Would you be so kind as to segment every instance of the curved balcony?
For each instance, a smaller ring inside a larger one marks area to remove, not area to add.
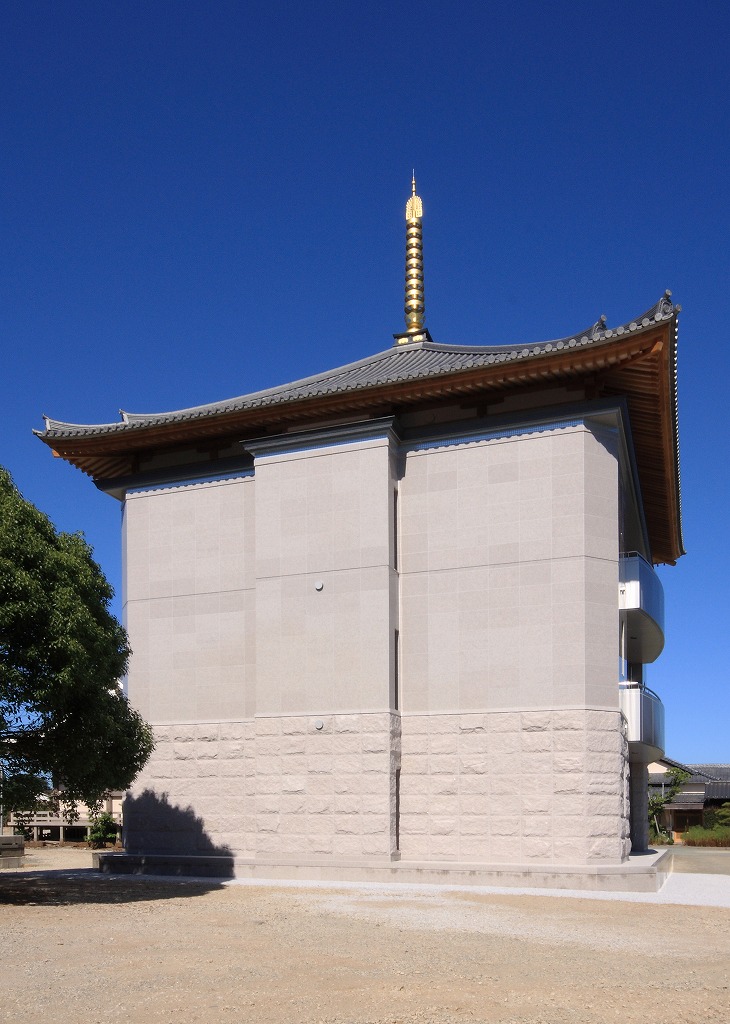
[[[625,614],[626,630],[626,659],[630,662],[647,664],[658,658],[664,646],[664,594],[661,582],[653,567],[643,556],[635,551],[620,556],[619,579],[619,609]]]
[[[627,722],[627,734],[630,760],[648,763],[664,756],[664,707],[660,698],[651,690],[638,683],[620,684],[620,708]]]

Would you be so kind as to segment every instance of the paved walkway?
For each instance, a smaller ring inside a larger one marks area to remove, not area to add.
[[[510,888],[491,886],[443,886],[400,883],[357,883],[236,879],[224,881],[222,885],[307,889],[358,890],[392,896],[409,893],[443,895],[450,891],[477,894],[551,896],[605,901],[614,900],[635,903],[730,907],[730,850],[707,848],[683,847],[678,845],[672,848],[674,870],[658,893],[602,892],[561,889]],[[91,869],[91,851],[84,849],[58,848],[47,847],[28,850],[24,867],[20,869],[5,869],[2,874],[32,872],[67,873],[78,878],[83,876],[91,886],[107,877]],[[212,880],[170,878],[168,882],[198,884]],[[150,884],[148,876],[124,876],[125,881]],[[165,881],[156,877],[155,882]],[[216,887],[222,883],[215,880]]]
[[[673,873],[691,873],[725,875],[730,875],[730,849],[691,847],[676,845],[671,848],[673,855]]]

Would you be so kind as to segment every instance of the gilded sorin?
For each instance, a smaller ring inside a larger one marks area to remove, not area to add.
[[[405,287],[405,320],[408,334],[415,334],[424,330],[425,320],[422,226],[423,208],[422,200],[416,193],[415,172],[412,178],[412,194],[406,205],[406,264]]]

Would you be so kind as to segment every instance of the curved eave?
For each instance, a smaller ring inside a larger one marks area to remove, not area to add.
[[[257,436],[275,424],[277,432],[337,415],[357,413],[379,415],[415,404],[452,397],[515,391],[540,385],[550,386],[589,378],[606,395],[621,395],[627,398],[646,517],[655,562],[675,562],[684,552],[681,531],[676,395],[676,314],[641,331],[598,344],[531,354],[518,360],[295,399],[194,418],[168,421],[111,432],[59,437],[50,432],[37,434],[56,454],[99,481],[124,476],[135,470],[135,455],[190,444],[217,446],[221,442]]]
[[[651,345],[641,358],[608,370],[602,377],[602,394],[624,396],[627,400],[645,513],[654,562],[674,564],[685,552],[682,535],[677,400],[676,358],[677,354],[677,320],[675,315],[651,340]]]

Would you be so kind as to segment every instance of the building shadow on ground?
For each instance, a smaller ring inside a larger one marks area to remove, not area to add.
[[[200,880],[193,881],[141,876],[103,874],[93,869],[81,869],[75,871],[47,870],[0,872],[0,907],[12,905],[39,906],[55,905],[64,906],[87,904],[108,905],[169,900],[202,896],[223,886],[221,879]]]
[[[170,803],[166,794],[146,790],[138,795],[126,797],[124,805],[125,852],[104,854],[104,871],[90,868],[71,870],[17,870],[0,873],[0,905],[30,905],[111,904],[197,897],[223,887],[224,879],[234,876],[234,854],[227,845],[215,843],[205,830],[203,821],[191,807],[182,808]]]

